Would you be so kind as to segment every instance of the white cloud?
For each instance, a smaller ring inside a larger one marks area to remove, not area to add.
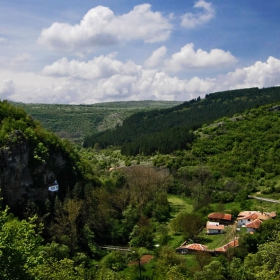
[[[213,7],[212,8],[212,3],[209,3],[203,0],[200,0],[195,3],[194,8],[200,8],[204,11],[196,14],[190,13],[186,13],[182,18],[182,20],[181,25],[186,28],[195,28],[196,26],[204,24],[211,20],[215,15],[215,11]]]
[[[248,67],[237,69],[233,72],[229,72],[228,74],[220,76],[217,80],[219,84],[222,84],[223,89],[245,88],[252,87],[258,87],[260,88],[280,85],[279,77],[280,75],[280,60],[271,56],[265,62],[257,61],[256,63]]]
[[[11,80],[4,80],[4,82],[3,80],[1,84],[0,82],[0,99],[6,99],[11,95],[13,94],[15,90],[13,81]]]
[[[38,40],[39,43],[53,49],[68,51],[83,52],[92,52],[97,46],[111,45],[121,41],[138,40],[142,40],[145,42],[156,42],[166,40],[169,36],[172,28],[169,18],[165,18],[161,13],[151,11],[151,5],[147,4],[143,4],[134,7],[134,9],[128,13],[117,17],[108,7],[100,6],[94,8],[88,11],[79,24],[73,25],[66,23],[53,23],[51,27],[42,30],[41,34]]]
[[[237,61],[235,57],[229,52],[219,49],[212,49],[209,53],[199,48],[196,52],[194,49],[194,44],[190,43],[181,48],[180,52],[174,53],[171,58],[164,61],[166,71],[178,72],[178,71],[191,69],[220,67],[233,64]],[[152,60],[155,62],[157,60]]]
[[[69,62],[67,58],[63,58],[49,66],[45,66],[42,72],[43,74],[51,76],[68,76],[72,78],[90,79],[96,79],[107,78],[116,74],[125,75],[129,74],[133,74],[137,72],[139,67],[131,61],[129,61],[125,64],[120,61],[114,59],[115,54],[110,54],[112,55],[95,57],[95,58],[87,62],[83,62],[76,60],[70,60]]]
[[[163,63],[163,57],[165,56],[167,49],[164,45],[153,52],[151,56],[145,61],[144,65],[148,68],[155,68],[161,66]]]
[[[166,100],[189,100],[199,96],[203,97],[207,93],[238,88],[259,87],[259,88],[279,85],[280,67],[280,60],[270,56],[265,63],[259,61],[248,67],[240,68],[226,74],[213,78],[204,78],[194,77],[190,79],[181,79],[177,77],[171,77],[167,72],[154,69],[147,69],[130,61],[123,63],[115,58],[114,55],[97,57],[87,62],[81,62],[74,60],[62,59],[44,68],[43,74],[6,71],[0,69],[0,79],[4,82],[0,83],[0,98],[31,103],[60,103],[79,104],[84,103],[88,104],[92,103],[108,101],[125,100],[145,100],[149,99]]]
[[[30,60],[31,56],[30,54],[26,53],[21,53],[19,54],[18,54],[12,59],[10,63],[13,65],[18,64],[24,63],[25,62],[29,60]]]

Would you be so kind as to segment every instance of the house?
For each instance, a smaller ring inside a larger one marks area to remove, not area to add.
[[[254,233],[256,229],[258,229],[260,226],[262,222],[260,219],[256,219],[250,223],[246,224],[247,231],[250,233]]]
[[[238,227],[240,227],[244,225],[246,225],[250,223],[259,217],[258,216],[256,213],[256,211],[243,211],[245,212],[240,212],[238,216],[237,221]]]
[[[234,239],[234,240],[216,249],[215,248],[215,252],[224,253],[231,248],[234,248],[239,246],[239,243],[237,238]]]
[[[220,223],[214,222],[210,222],[208,221],[206,225],[206,228],[207,234],[220,234],[224,233],[224,227],[226,226],[222,225],[218,224]]]
[[[267,212],[253,211],[242,211],[244,212],[240,212],[237,219],[238,227],[245,226],[251,223],[255,220],[257,219],[261,221],[263,221],[267,220],[271,218],[275,218],[276,216],[276,212],[270,212],[272,213]]]
[[[217,212],[215,212],[208,215],[208,220],[211,222],[217,222],[223,225],[227,225],[231,223],[232,219],[232,215],[230,214],[221,213]]]
[[[207,251],[207,246],[205,246],[201,244],[196,243],[190,244],[183,243],[180,247],[176,248],[176,252],[183,254],[194,252],[201,251]]]

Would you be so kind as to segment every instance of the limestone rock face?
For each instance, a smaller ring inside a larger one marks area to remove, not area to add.
[[[63,191],[63,186],[68,185],[67,178],[65,181],[65,175],[69,174],[69,179],[73,182],[73,174],[71,174],[71,167],[61,152],[57,151],[49,151],[47,160],[41,160],[34,157],[34,146],[25,137],[21,131],[13,131],[4,147],[0,148],[0,187],[2,196],[5,204],[9,205],[12,208],[16,208],[24,201],[44,203],[45,201],[50,195],[48,188],[56,179],[60,185],[60,181],[62,181],[62,193]]]

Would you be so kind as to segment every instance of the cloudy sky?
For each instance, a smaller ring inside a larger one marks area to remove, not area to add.
[[[280,0],[237,0],[233,1],[221,0],[178,0],[166,1],[152,0],[145,2],[134,0],[78,0],[48,0],[2,0],[0,7],[0,98],[27,103],[42,103],[89,104],[110,101],[143,100],[175,100],[186,101],[213,92],[239,88],[256,87],[266,87],[280,85]]]

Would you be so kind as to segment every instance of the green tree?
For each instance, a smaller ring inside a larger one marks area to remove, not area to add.
[[[244,263],[244,270],[246,273],[246,279],[266,280],[275,279],[280,279],[280,239],[280,232],[275,232],[275,235],[272,241],[262,244],[258,248],[258,252],[255,254],[250,254],[245,258]]]
[[[134,227],[130,235],[130,242],[129,242],[131,247],[142,247],[151,248],[153,247],[154,239],[154,227],[152,223],[148,218],[143,216],[144,217],[141,217],[138,223]]]
[[[35,222],[37,217],[30,218],[29,221],[23,220],[21,221],[8,214],[8,209],[0,212],[0,279],[34,279],[30,273],[30,271],[42,261],[42,258],[39,254],[39,246],[43,240],[36,231],[36,226]]]
[[[208,265],[204,266],[202,271],[200,272],[196,272],[194,275],[194,279],[197,280],[205,280],[209,279],[214,280],[226,280],[226,270],[219,261],[213,261]]]
[[[157,262],[156,261],[155,273],[156,279],[178,279],[176,277],[172,278],[172,274],[171,276],[172,271],[176,272],[176,276],[178,273],[178,277],[182,277],[182,276],[187,274],[188,272],[186,268],[186,262],[185,258],[181,255],[177,254],[174,249],[168,246],[163,246],[158,249],[156,256]],[[175,267],[177,268],[172,269],[170,268]]]
[[[59,261],[53,258],[47,258],[49,259],[44,259],[43,263],[38,265],[32,270],[32,274],[35,280],[36,279],[44,279],[59,280],[63,279],[68,280],[84,280],[84,269],[83,265],[77,266],[74,263],[74,261],[66,258]],[[24,279],[22,278],[16,278],[19,279]]]
[[[52,228],[52,232],[55,237],[61,242],[66,244],[70,248],[72,256],[74,254],[75,248],[77,244],[78,238],[78,228],[77,224],[78,222],[78,218],[81,213],[82,201],[78,200],[71,199],[67,198],[62,204],[57,198],[55,206],[55,212],[54,223]]]
[[[176,232],[181,232],[183,235],[185,239],[194,239],[195,237],[199,232],[202,227],[203,227],[204,223],[203,219],[198,214],[194,213],[193,213],[182,212],[177,215],[175,219],[172,220],[171,225],[172,229]]]

